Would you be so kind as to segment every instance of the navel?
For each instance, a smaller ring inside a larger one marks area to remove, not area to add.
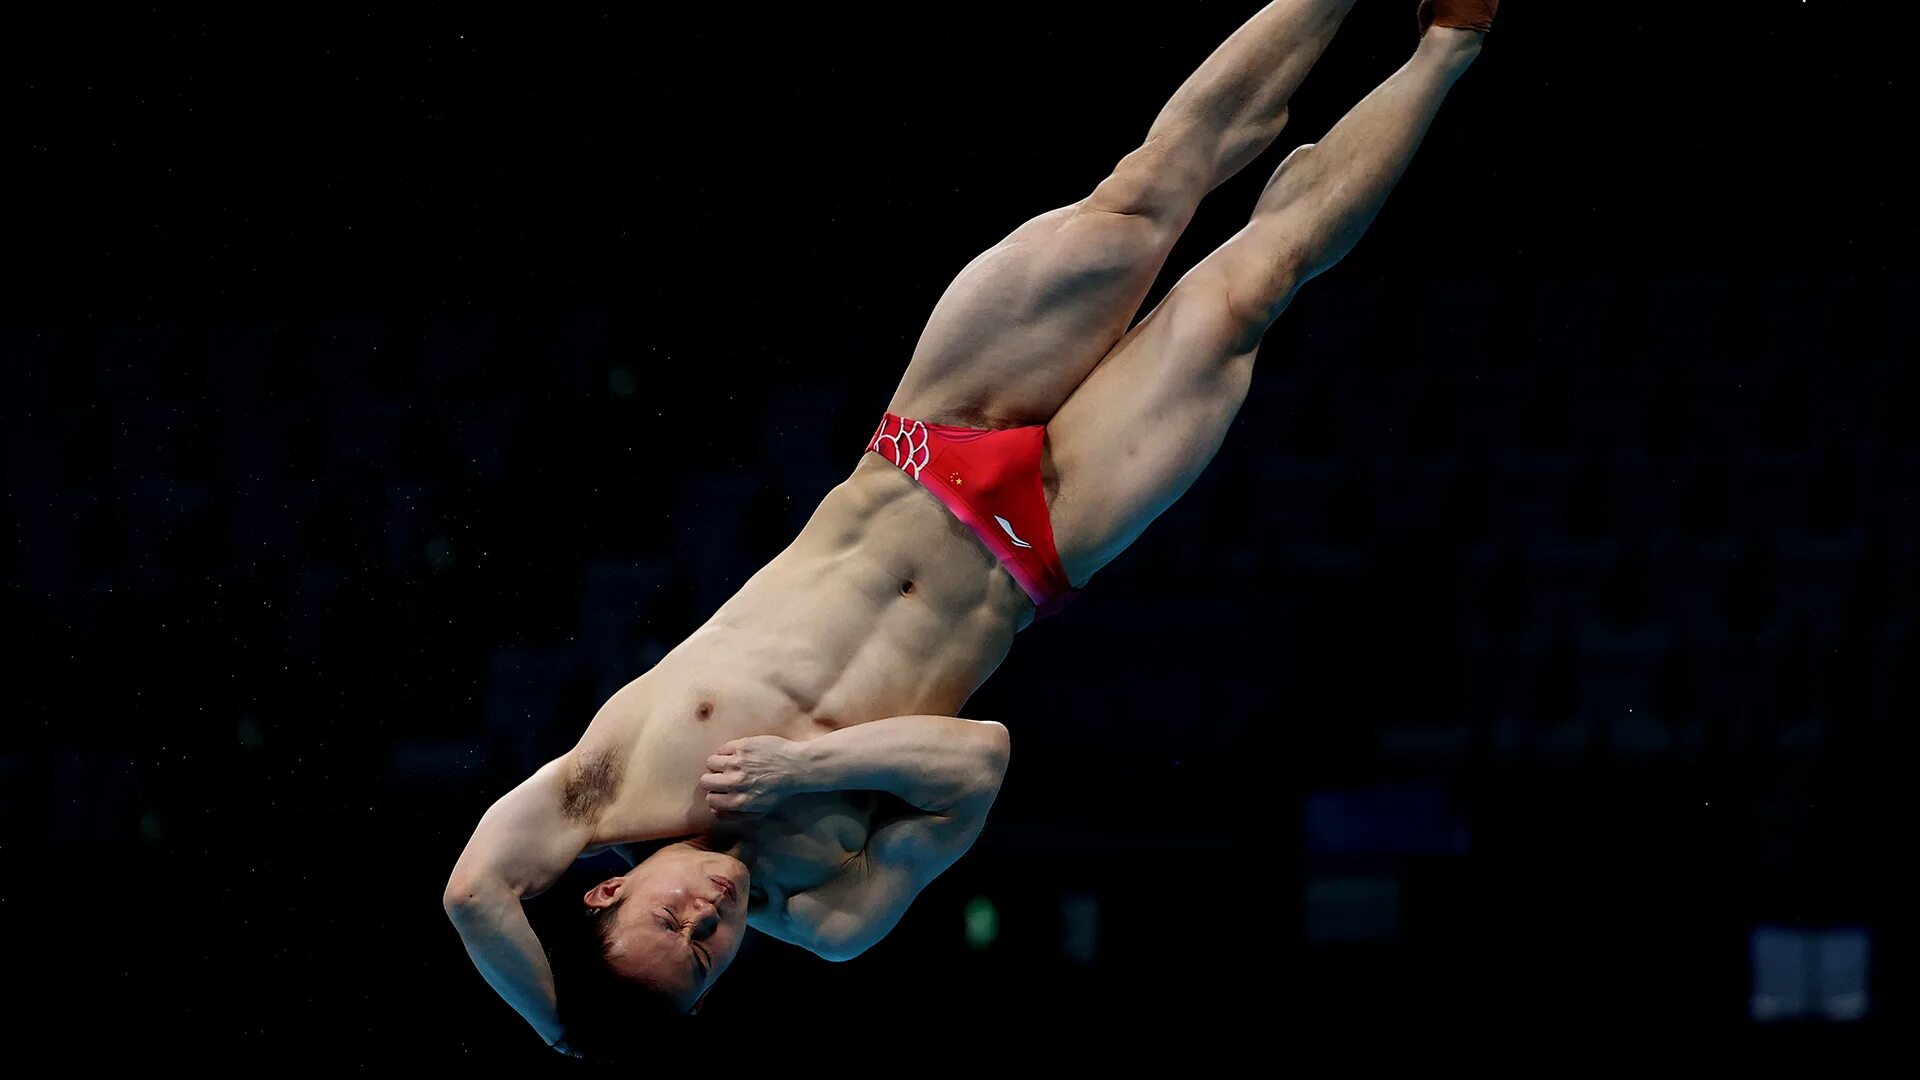
[[[909,578],[900,585],[900,593],[903,597],[911,595],[915,588],[915,582]]]
[[[713,704],[708,701],[701,701],[696,708],[696,719],[702,721],[709,719],[713,711]]]

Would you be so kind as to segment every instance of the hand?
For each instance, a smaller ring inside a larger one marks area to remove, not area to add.
[[[801,784],[805,764],[801,752],[801,744],[775,736],[756,736],[728,742],[707,759],[707,772],[700,778],[699,787],[711,812],[723,816],[756,816],[765,814],[783,800],[804,790]]]

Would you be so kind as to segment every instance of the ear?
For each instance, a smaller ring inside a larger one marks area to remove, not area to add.
[[[584,895],[584,902],[589,908],[602,909],[612,906],[619,897],[626,881],[623,877],[615,877],[602,882],[591,889]]]

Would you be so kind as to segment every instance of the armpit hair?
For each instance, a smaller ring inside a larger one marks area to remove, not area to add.
[[[598,749],[576,757],[563,789],[562,812],[569,819],[586,821],[596,819],[618,794],[623,774],[615,755],[611,749]]]

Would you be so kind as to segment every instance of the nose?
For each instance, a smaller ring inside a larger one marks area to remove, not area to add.
[[[717,930],[722,920],[718,909],[713,902],[704,898],[700,898],[696,901],[698,913],[694,922],[693,935],[696,940],[705,939]]]

